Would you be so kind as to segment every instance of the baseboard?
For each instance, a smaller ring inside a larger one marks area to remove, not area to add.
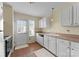
[[[16,45],[15,50],[27,47],[30,46],[28,44],[24,44],[24,45],[17,46]]]

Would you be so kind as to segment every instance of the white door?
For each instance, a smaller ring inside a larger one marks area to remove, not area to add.
[[[52,37],[49,37],[49,49],[52,53],[56,55],[56,38]]]
[[[2,7],[4,7],[2,5],[4,4],[0,3],[0,57],[4,57],[5,55],[5,42],[3,36],[3,11]]]
[[[73,20],[74,26],[79,26],[79,4],[75,4],[74,6],[73,4]]]
[[[57,56],[62,57],[69,57],[70,55],[70,50],[69,41],[68,41],[61,39],[57,39]]]
[[[68,8],[64,8],[61,12],[61,25],[64,26],[72,26],[72,7],[66,7]]]
[[[45,35],[44,36],[44,47],[48,49],[49,47],[49,36]]]
[[[71,57],[79,57],[79,43],[73,42],[71,42]]]
[[[28,31],[29,33],[28,28],[29,30],[28,25],[28,21],[22,20],[17,20],[15,24],[15,45],[18,46],[22,45],[27,44],[29,38],[29,34]]]

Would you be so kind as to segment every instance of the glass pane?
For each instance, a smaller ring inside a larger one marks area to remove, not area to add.
[[[17,33],[26,33],[26,21],[20,20],[18,20],[17,23]]]

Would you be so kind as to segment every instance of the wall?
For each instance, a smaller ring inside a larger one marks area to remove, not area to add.
[[[40,17],[37,17],[25,14],[17,12],[13,13],[15,14],[14,18],[15,16],[15,20],[18,19],[29,20],[30,19],[35,20],[35,28],[37,29],[39,24],[38,23],[38,19],[39,21]]]
[[[43,29],[43,31],[48,32],[53,32],[60,33],[71,34],[75,34],[79,35],[79,27],[63,27],[61,24],[60,20],[60,16],[62,9],[72,5],[72,4],[76,4],[74,3],[67,3],[62,6],[56,7],[53,11],[53,15],[52,16],[53,20],[51,21],[53,21],[51,27],[46,29]],[[70,32],[66,31],[69,30],[70,30]]]
[[[12,23],[13,19],[12,20],[13,15],[12,14],[13,10],[11,6],[5,3],[3,5],[3,12],[4,24],[4,35],[6,36],[14,34],[13,33],[13,21]]]

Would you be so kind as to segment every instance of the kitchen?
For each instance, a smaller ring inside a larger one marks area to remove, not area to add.
[[[2,57],[79,57],[79,26],[79,3],[77,2],[32,2],[34,3],[26,2],[9,2],[5,3],[0,3],[0,10],[3,10],[1,11],[0,12],[0,30],[0,46],[1,44],[0,55]]]

